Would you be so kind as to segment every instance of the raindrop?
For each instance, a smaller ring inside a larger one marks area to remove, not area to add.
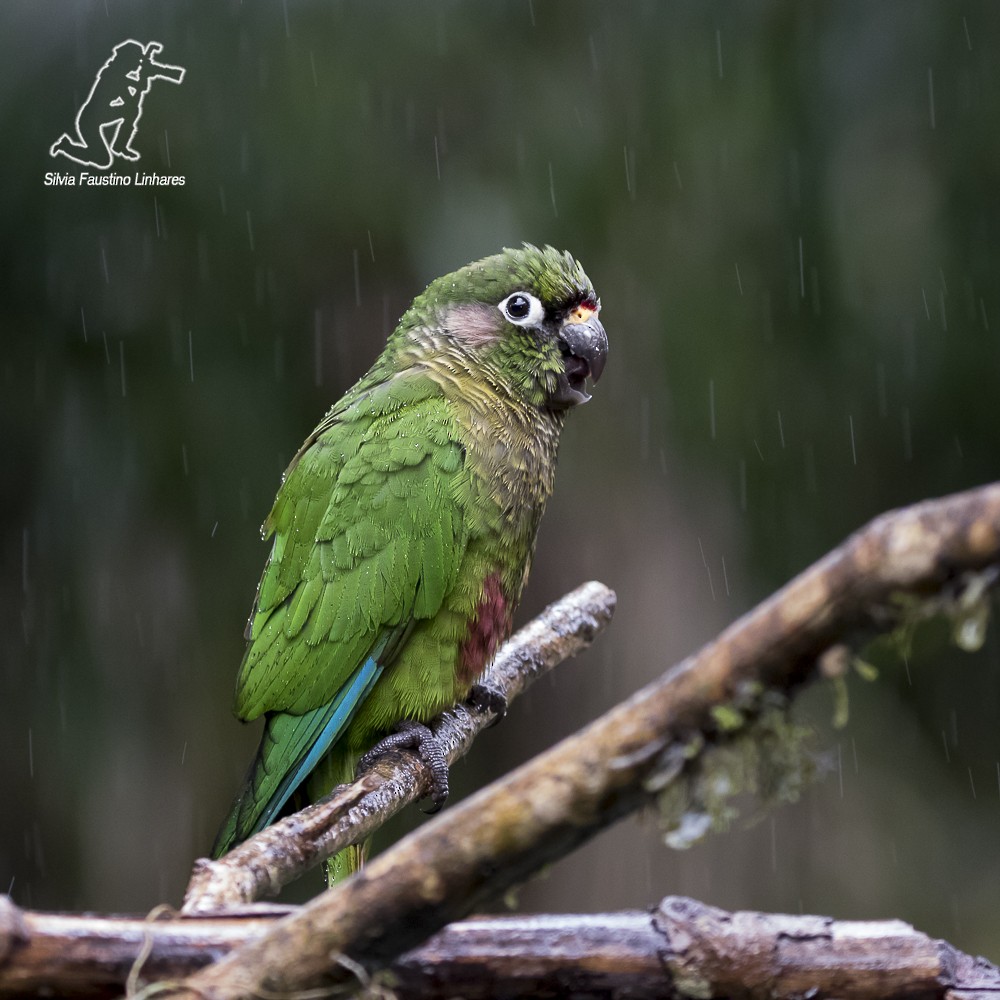
[[[704,567],[707,573],[711,596],[714,601],[716,598],[711,570],[707,561],[701,539],[699,536],[698,541],[699,549]]]
[[[718,73],[720,79],[724,78],[723,63],[722,45],[721,34],[721,30],[717,28],[716,31],[716,49]]]
[[[726,566],[726,562],[724,556],[721,558],[722,566],[722,572],[726,595],[728,598],[730,595],[730,590]]]
[[[929,322],[931,317],[928,300],[927,298],[926,289],[922,288],[921,291],[925,312],[926,317]]]
[[[976,791],[975,787],[974,778],[971,766],[968,769],[970,784],[972,796],[975,801],[976,798]]]
[[[634,172],[635,156],[634,149],[630,149],[627,144],[623,148],[625,173],[626,189],[631,201],[635,201],[636,193],[634,187]]]
[[[109,271],[107,259],[106,248],[102,239],[100,246],[102,268],[106,285],[110,284]]]
[[[799,276],[800,282],[800,298],[805,299],[805,281],[804,262],[803,239],[800,235],[798,239]]]
[[[254,238],[252,227],[251,214],[249,208],[246,211],[246,219],[249,242],[251,251],[254,251],[255,247]]]
[[[853,416],[849,414],[849,423],[852,457],[853,464],[857,466],[857,459]]]
[[[193,347],[193,335],[192,330],[189,329],[188,334],[189,360],[190,381],[193,383],[195,379],[194,372]]]
[[[87,343],[88,342],[84,308],[82,305],[80,312],[82,329],[84,342]],[[985,312],[984,317],[985,319]]]
[[[677,183],[678,191],[683,189],[679,168],[676,159],[673,163],[673,169],[674,175]]]
[[[186,740],[183,745],[180,763],[182,767],[185,763],[188,744]]]
[[[171,167],[171,162],[168,133],[167,129],[164,129],[165,158],[168,171]]]
[[[548,169],[550,196],[554,215],[558,219],[558,210],[556,200],[554,177],[552,162],[548,161]]]
[[[436,134],[434,137],[434,150],[436,175],[439,182],[441,179],[440,155],[439,151],[438,138]]]
[[[779,434],[780,446],[784,451],[785,447],[785,439],[781,411],[777,410],[777,419]]]
[[[210,535],[211,538],[214,538],[219,524],[217,520],[213,525]]]
[[[734,263],[738,288],[740,296],[742,297],[744,293],[738,261]]]
[[[962,22],[968,51],[972,51],[972,45],[967,18],[963,15]]]

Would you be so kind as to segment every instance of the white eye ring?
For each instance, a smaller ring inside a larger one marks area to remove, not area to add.
[[[498,308],[507,320],[516,326],[523,327],[537,326],[544,319],[545,309],[540,300],[529,292],[518,291],[513,293],[499,303]]]

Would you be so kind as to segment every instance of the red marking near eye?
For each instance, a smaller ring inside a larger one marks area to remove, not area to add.
[[[458,664],[459,679],[464,683],[473,683],[482,673],[493,657],[497,649],[510,633],[512,620],[512,610],[501,586],[499,574],[493,573],[485,579],[481,598],[469,623],[468,632],[460,648]]]
[[[582,301],[568,313],[568,321],[574,323],[584,323],[598,310],[598,303],[592,298],[588,297]]]

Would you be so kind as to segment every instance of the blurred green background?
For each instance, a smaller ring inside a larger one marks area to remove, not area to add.
[[[617,619],[593,649],[533,689],[455,771],[458,795],[536,753],[638,688],[885,508],[987,482],[1000,474],[997,384],[1000,367],[1000,21],[990,0],[814,3],[235,3],[10,0],[3,6],[0,108],[4,146],[0,225],[6,291],[0,299],[1,569],[0,888],[28,907],[140,911],[179,900],[193,859],[206,851],[258,738],[229,715],[244,622],[267,551],[257,534],[287,461],[328,405],[365,370],[409,301],[434,276],[520,240],[552,243],[580,257],[601,295],[612,354],[592,403],[571,418],[521,620],[585,579],[600,578],[619,592]],[[518,894],[524,910],[597,910],[646,905],[669,893],[687,893],[719,906],[901,919],[1000,961],[1000,655],[995,630],[979,655],[957,654],[942,628],[923,629],[907,666],[888,658],[876,685],[853,684],[849,728],[834,732],[830,692],[811,694],[805,710],[833,771],[798,802],[679,854],[665,848],[653,820],[617,826]],[[136,142],[142,169],[185,175],[183,188],[47,188],[46,171],[79,172],[47,150],[72,121],[112,46],[127,38],[163,43],[161,60],[186,67],[184,83],[153,85]]]

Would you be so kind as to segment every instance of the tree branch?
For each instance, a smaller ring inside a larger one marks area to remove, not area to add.
[[[792,692],[814,674],[817,661],[835,642],[896,627],[901,622],[900,597],[952,601],[960,576],[1000,565],[1000,483],[881,516],[724,632],[720,637],[583,730],[421,827],[378,857],[362,871],[223,960],[189,978],[182,995],[204,998],[242,997],[347,983],[354,975],[349,968],[379,969],[444,926],[498,895],[647,801],[650,787],[662,788],[685,769],[694,737],[720,742],[731,738],[733,726],[720,723],[718,709],[737,705],[740,719],[750,719],[759,706],[761,691]]]
[[[1000,989],[1000,968],[923,935],[901,921],[838,921],[825,917],[726,912],[689,899],[668,896],[650,914],[636,911],[589,915],[488,917],[451,924],[389,967],[387,979],[397,1000],[431,1000],[459,995],[468,1000],[571,994],[580,1000],[618,995],[633,998],[740,996],[746,1000],[836,996],[845,1000],[953,1000],[995,997]],[[0,997],[111,997],[121,994],[129,977],[175,981],[266,932],[278,916],[149,920],[31,913],[19,910],[0,896]]]
[[[265,829],[218,860],[197,860],[185,897],[183,913],[215,912],[274,893],[345,846],[369,836],[392,815],[426,793],[428,778],[424,764],[411,753],[385,757],[353,784],[342,786],[326,799]],[[533,682],[556,665],[587,647],[610,620],[616,604],[615,593],[601,583],[589,582],[563,597],[522,628],[501,649],[480,682],[501,693],[509,704]],[[440,714],[431,726],[445,748],[449,765],[465,754],[478,734],[493,722],[493,714],[464,703]]]

